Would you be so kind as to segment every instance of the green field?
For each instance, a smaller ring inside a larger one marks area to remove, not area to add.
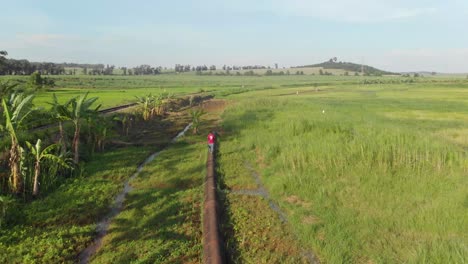
[[[229,257],[234,263],[295,263],[303,261],[303,251],[311,251],[324,263],[467,263],[468,254],[468,80],[431,77],[411,79],[399,77],[292,76],[198,76],[190,74],[146,76],[53,76],[57,86],[39,94],[35,104],[45,106],[55,92],[61,100],[89,91],[91,96],[98,96],[104,108],[134,101],[135,96],[165,92],[181,95],[200,93],[211,94],[225,102],[226,107],[204,117],[201,135],[187,137],[169,148],[157,159],[148,165],[143,174],[132,183],[136,189],[129,196],[124,210],[111,225],[111,231],[102,248],[93,259],[96,263],[137,260],[161,263],[177,262],[194,263],[201,262],[200,221],[205,153],[204,135],[210,127],[219,131],[219,161],[218,168],[222,181],[220,186],[226,215],[223,233],[231,236],[226,241]],[[136,166],[150,150],[130,148],[113,149],[91,161],[82,178],[71,180],[47,197],[22,206],[18,216],[23,220],[0,232],[0,247],[14,262],[71,262],[92,238],[93,223],[111,202],[111,198]],[[258,173],[273,202],[278,204],[287,217],[286,223],[279,223],[277,214],[270,209],[265,198],[236,195],[235,190],[253,190],[257,188],[248,165]],[[82,197],[95,192],[103,193],[96,200],[96,208],[85,213],[80,206],[93,206],[93,202]],[[124,165],[117,160],[125,156],[130,157]],[[97,168],[99,162],[105,162],[109,167]],[[57,206],[65,207],[65,211],[57,211]],[[54,254],[64,254],[64,258],[57,258]],[[62,197],[71,197],[66,204]]]
[[[460,89],[446,88],[440,100],[435,99],[440,90],[435,87],[416,87],[405,92],[398,92],[399,87],[369,87],[365,89],[343,88],[333,92],[273,97],[267,92],[259,92],[238,104],[225,112],[223,119],[224,129],[231,135],[227,143],[235,142],[234,153],[245,153],[242,160],[256,160],[266,184],[278,203],[286,210],[301,241],[314,249],[323,261],[333,263],[357,263],[364,262],[389,263],[394,262],[417,263],[463,263],[468,259],[467,238],[468,228],[467,185],[468,162],[466,155],[466,127],[468,123],[467,95],[460,97]]]
[[[277,88],[310,88],[316,89],[333,88],[337,86],[347,92],[352,91],[346,88],[367,89],[368,85],[375,84],[374,88],[385,88],[385,84],[395,84],[391,87],[399,87],[403,90],[407,88],[406,84],[410,81],[426,88],[428,83],[431,87],[438,88],[439,92],[427,96],[439,96],[439,93],[444,93],[442,89],[446,87],[463,89],[468,86],[468,82],[462,79],[457,79],[429,77],[421,78],[382,77],[360,76],[319,76],[315,75],[263,76],[197,76],[191,73],[167,74],[149,76],[47,76],[55,81],[55,87],[41,90],[36,99],[36,105],[44,106],[51,100],[53,92],[57,95],[60,101],[87,92],[92,96],[96,96],[100,98],[98,102],[105,107],[110,107],[135,101],[135,96],[140,96],[151,93],[156,94],[165,92],[177,95],[191,93],[209,92],[218,96],[225,96],[231,94],[248,92],[253,90],[274,89],[281,93]],[[19,81],[19,87],[26,87],[30,76],[0,76],[0,81]],[[398,92],[400,89],[391,89],[387,92]],[[422,99],[420,94],[413,95]],[[296,90],[287,90],[291,93]]]

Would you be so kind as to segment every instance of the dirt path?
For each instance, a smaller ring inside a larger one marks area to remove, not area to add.
[[[137,177],[148,163],[154,160],[164,149],[150,155],[142,164],[138,166],[137,171],[125,182],[123,190],[117,195],[111,208],[109,214],[102,219],[97,225],[96,232],[97,230],[97,235],[93,243],[80,253],[79,258],[79,263],[88,263],[90,257],[94,254],[100,249],[102,242],[108,231],[111,221],[122,211],[125,198],[128,193],[132,191],[132,188],[130,184],[130,181]],[[177,136],[172,139],[171,143],[173,143],[179,138],[185,134],[192,124],[190,122]]]
[[[265,188],[261,180],[260,176],[257,172],[253,167],[251,163],[245,160],[245,166],[250,172],[250,174],[256,183],[258,188],[252,192],[252,190],[236,190],[232,192],[235,194],[252,195],[261,197],[267,201],[271,209],[276,212],[280,220],[284,223],[288,222],[287,216],[274,200],[270,196],[268,192]],[[313,252],[305,249],[302,249],[302,255],[311,263],[319,263],[318,259]]]

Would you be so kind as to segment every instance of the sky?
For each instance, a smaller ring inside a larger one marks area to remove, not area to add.
[[[464,0],[358,0],[256,0],[195,0],[154,1],[94,0],[65,1],[51,0],[0,0],[0,50],[6,50],[11,58],[38,61],[90,63],[100,63],[131,67],[143,64],[171,67],[175,64],[206,65],[261,65],[272,66],[276,63],[283,67],[320,63],[334,56],[339,60],[366,64],[390,71],[430,71],[458,73],[468,72],[468,1]]]

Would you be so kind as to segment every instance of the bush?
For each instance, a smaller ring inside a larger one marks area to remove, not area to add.
[[[8,196],[0,196],[0,228],[9,220],[7,219],[12,219],[11,215],[10,214],[15,211],[12,209],[16,207],[15,203],[17,202],[14,199]]]
[[[53,79],[49,78],[43,78],[40,73],[36,71],[37,72],[35,72],[31,74],[29,84],[33,89],[38,90],[46,86],[48,87],[52,87],[55,86],[55,82]]]

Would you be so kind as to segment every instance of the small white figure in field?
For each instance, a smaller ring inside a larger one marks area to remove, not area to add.
[[[322,114],[326,113],[325,112],[325,110],[322,110]]]
[[[296,91],[296,95],[300,94],[299,93],[299,91]]]

